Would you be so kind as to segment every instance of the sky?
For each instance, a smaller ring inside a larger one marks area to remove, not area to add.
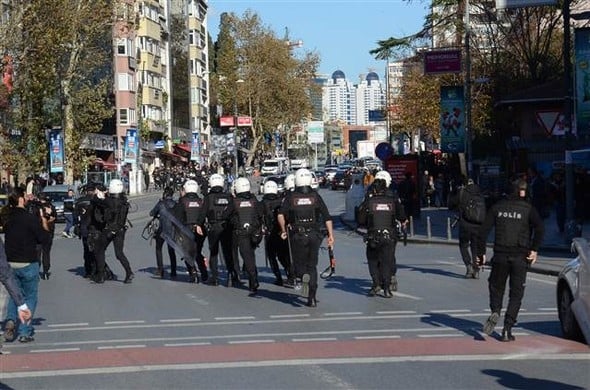
[[[429,2],[425,0],[238,0],[209,0],[208,27],[213,40],[217,40],[220,16],[223,12],[233,12],[241,16],[248,9],[258,14],[263,24],[273,30],[279,39],[285,36],[285,28],[288,28],[290,41],[303,40],[303,48],[295,49],[295,55],[299,51],[315,51],[320,55],[321,61],[319,68],[319,74],[331,75],[336,70],[344,71],[347,79],[355,83],[359,81],[359,75],[374,71],[383,80],[387,63],[383,60],[376,60],[368,52],[377,47],[378,40],[409,35],[419,31],[423,25]]]

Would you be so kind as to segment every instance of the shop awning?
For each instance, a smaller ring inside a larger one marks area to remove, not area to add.
[[[191,153],[191,145],[187,144],[176,144],[173,146],[187,153]]]
[[[188,160],[187,158],[177,154],[164,151],[161,151],[160,154],[161,157],[171,159],[169,160],[183,162],[188,162]]]

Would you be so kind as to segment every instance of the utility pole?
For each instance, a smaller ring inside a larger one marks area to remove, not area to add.
[[[470,4],[469,0],[465,0],[464,20],[465,36],[465,79],[464,83],[465,113],[465,146],[466,168],[467,175],[469,178],[473,178],[472,158],[472,115],[471,92],[471,66],[470,43]]]

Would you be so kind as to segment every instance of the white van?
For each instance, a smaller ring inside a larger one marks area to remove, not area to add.
[[[281,174],[287,171],[288,169],[286,162],[286,159],[282,158],[275,159],[269,159],[264,161],[261,168],[261,175],[276,175]]]

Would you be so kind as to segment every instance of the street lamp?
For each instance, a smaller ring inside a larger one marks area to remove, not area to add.
[[[234,131],[234,149],[233,153],[234,161],[234,179],[238,177],[239,168],[238,165],[238,128],[239,130],[238,123],[238,117],[239,117],[237,100],[238,96],[238,84],[243,84],[245,80],[239,79],[236,82],[236,90],[234,94],[234,124],[235,128]]]

